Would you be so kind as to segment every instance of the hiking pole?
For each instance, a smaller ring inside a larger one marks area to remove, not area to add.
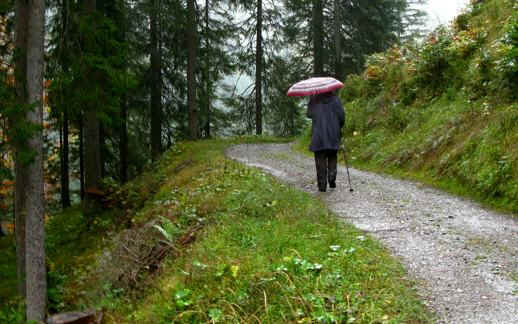
[[[352,188],[350,176],[349,169],[347,163],[345,150],[345,146],[346,145],[342,144],[342,148],[344,161],[346,168],[348,180],[349,186],[350,187],[349,191],[352,192],[355,190]]]

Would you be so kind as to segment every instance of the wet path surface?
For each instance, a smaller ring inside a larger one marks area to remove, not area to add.
[[[518,323],[518,221],[509,216],[487,210],[472,202],[417,184],[349,168],[354,191],[350,193],[344,166],[338,168],[337,189],[323,193],[317,192],[315,168],[313,159],[291,151],[289,144],[236,145],[227,151],[227,155],[246,164],[260,168],[282,180],[319,197],[340,217],[369,233],[383,243],[406,267],[411,277],[417,281],[420,295],[429,308],[437,314],[439,323]]]

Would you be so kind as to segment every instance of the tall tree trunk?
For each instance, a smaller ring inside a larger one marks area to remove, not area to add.
[[[67,208],[71,206],[70,198],[69,181],[69,141],[68,137],[69,133],[69,127],[68,108],[64,105],[63,118],[63,123],[62,127],[63,131],[62,153],[61,166],[61,199],[63,208]]]
[[[262,24],[263,20],[262,13],[262,0],[257,0],[257,8],[256,45],[256,69],[255,88],[256,124],[256,134],[261,136],[262,132],[262,82],[263,60],[262,33]]]
[[[99,123],[99,142],[100,162],[100,177],[101,179],[106,177],[105,158],[106,153],[105,150],[105,143],[106,133],[105,135],[104,127],[102,123]]]
[[[99,128],[100,124],[97,115],[95,107],[93,106],[85,112],[86,121],[85,130],[85,174],[85,212],[89,214],[97,209],[97,200],[95,192],[99,189],[101,176],[101,166],[100,141],[100,132]]]
[[[25,296],[25,236],[26,205],[25,200],[25,192],[28,175],[24,167],[22,157],[23,155],[21,151],[24,145],[22,144],[16,148],[15,157],[15,174],[16,178],[15,197],[15,224],[16,246],[17,262],[18,292],[21,296]],[[26,65],[27,45],[28,5],[25,1],[19,0],[16,3],[16,25],[15,29],[16,41],[16,50],[15,59],[16,77],[15,76],[18,104],[25,105],[27,101],[26,78]],[[20,116],[14,116],[11,122],[16,126],[20,121]]]
[[[81,200],[83,200],[85,196],[85,180],[84,159],[84,131],[83,114],[82,112],[78,123],[79,127],[79,156],[80,178],[80,196]]]
[[[211,111],[211,91],[210,68],[210,50],[209,35],[210,31],[209,22],[209,10],[210,0],[205,0],[205,24],[206,52],[205,63],[206,69],[205,73],[206,73],[205,77],[206,85],[205,84],[206,90],[206,115],[205,132],[205,136],[210,139],[211,135],[210,133]]]
[[[151,31],[151,73],[152,77],[151,94],[151,141],[152,159],[156,161],[162,150],[161,138],[162,132],[162,125],[161,121],[162,117],[162,85],[161,62],[160,29],[161,25],[159,21],[160,13],[160,0],[152,0],[152,6],[150,15]]]
[[[341,62],[341,22],[340,7],[339,0],[334,0],[334,31],[335,53],[335,76],[338,80],[342,80],[343,76]]]
[[[187,4],[188,15],[187,38],[188,55],[187,78],[188,87],[187,91],[188,99],[189,123],[190,138],[194,140],[199,138],[199,128],[198,115],[196,105],[196,83],[195,79],[196,61],[196,23],[195,0],[188,0]]]
[[[34,157],[28,167],[29,180],[26,184],[26,201],[27,206],[26,231],[26,313],[27,320],[39,322],[44,321],[46,314],[46,302],[47,294],[44,237],[44,222],[43,169],[43,140],[41,130],[37,130],[28,141],[28,148],[34,153]],[[43,72],[45,13],[45,0],[34,0],[30,2],[27,39],[27,92],[30,105],[37,104],[35,108],[27,113],[28,121],[36,125],[42,125],[43,115]]]
[[[127,182],[128,178],[128,149],[127,118],[127,98],[126,94],[124,94],[121,101],[120,114],[120,140],[119,144],[120,164],[120,183],[123,184]]]
[[[120,142],[119,140],[120,183],[123,184],[127,182],[128,178],[128,133],[127,129],[128,109],[128,97],[127,92],[129,91],[128,82],[128,69],[124,69],[124,79],[125,81],[124,86],[125,90],[121,96],[120,109]],[[124,43],[127,41],[127,17],[124,13],[128,12],[124,1],[116,17],[116,21],[120,27],[120,41]],[[125,60],[123,61],[128,61],[127,52],[124,52]]]
[[[62,117],[63,117],[62,124],[62,131],[61,154],[61,174],[60,178],[61,182],[61,201],[63,210],[71,206],[70,198],[69,179],[69,113],[67,105],[65,101],[65,96],[63,93],[64,89],[61,84],[60,91],[60,104],[63,110]],[[68,0],[61,0],[61,17],[62,23],[61,28],[60,43],[59,63],[62,67],[63,71],[68,71],[68,64],[66,56],[68,49],[67,45],[68,39],[68,14],[69,16]]]
[[[85,137],[85,144],[86,148],[85,157],[85,211],[87,213],[92,213],[97,207],[97,199],[95,193],[99,188],[101,176],[101,151],[99,145],[100,141],[99,136],[99,121],[97,118],[97,113],[95,107],[91,107],[85,114],[86,118]]]
[[[63,157],[64,159],[63,150],[63,118],[62,114],[60,114],[58,122],[59,130],[59,147],[60,167],[60,183],[61,201],[63,204],[63,188],[64,190],[63,181]]]
[[[101,177],[101,164],[100,141],[100,123],[97,114],[97,103],[92,102],[85,112],[85,150],[85,194],[84,205],[85,213],[91,215],[98,207],[98,198],[96,193],[99,189]],[[96,11],[96,0],[88,0],[84,2],[86,15],[94,15]],[[87,52],[92,51],[91,47],[97,46],[92,36],[88,34],[88,42],[85,44]],[[91,34],[96,32],[96,25],[91,26]],[[90,71],[95,75],[96,71]]]
[[[313,48],[314,70],[314,76],[323,76],[324,70],[324,62],[323,39],[323,9],[322,0],[313,0],[312,17],[313,41]]]

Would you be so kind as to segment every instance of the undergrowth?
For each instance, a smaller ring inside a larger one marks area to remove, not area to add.
[[[52,216],[47,224],[50,312],[90,308],[103,309],[106,321],[116,323],[278,322],[421,323],[430,321],[430,316],[405,277],[404,269],[377,243],[361,232],[336,220],[320,202],[309,195],[279,183],[259,170],[245,167],[224,157],[224,149],[243,140],[213,140],[181,143],[165,154],[157,165],[141,177],[120,188],[113,188],[111,197],[106,202],[106,209],[92,222],[86,222],[79,209],[70,209],[61,214]],[[0,242],[10,257],[0,262],[0,269],[9,277],[0,286],[0,292],[5,303],[0,308],[0,322],[18,322],[23,313],[22,305],[13,293],[15,288],[14,253],[12,242],[7,239]],[[245,142],[265,140],[250,138]]]
[[[160,233],[168,241],[174,242],[175,233],[185,218],[195,218],[205,226],[195,234],[195,242],[165,261],[161,267],[159,276],[147,279],[147,288],[137,297],[129,295],[118,296],[111,301],[115,306],[106,317],[113,323],[228,322],[254,323],[259,322],[298,322],[303,323],[322,322],[379,323],[414,322],[427,322],[429,318],[425,310],[404,278],[404,270],[378,244],[357,230],[337,221],[320,202],[306,194],[281,184],[259,170],[247,168],[225,158],[222,153],[227,143],[213,141],[194,144],[180,159],[193,159],[192,166],[171,179],[162,189],[162,200],[189,212],[182,216],[173,217],[171,222],[162,220]],[[198,159],[191,156],[199,151],[204,153]]]
[[[349,76],[341,96],[348,114],[344,131],[352,164],[363,168],[420,180],[457,194],[468,196],[493,207],[514,213],[518,212],[518,110],[517,96],[518,90],[518,7],[514,0],[486,0],[472,3],[468,9],[456,18],[452,26],[438,28],[420,45],[407,45],[370,56],[364,74]]]

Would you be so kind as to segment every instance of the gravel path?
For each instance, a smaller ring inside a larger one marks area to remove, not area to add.
[[[325,201],[336,214],[379,240],[396,256],[400,258],[410,274],[418,283],[418,290],[427,306],[438,315],[438,323],[518,323],[518,222],[509,216],[486,210],[473,202],[458,198],[422,185],[349,168],[354,190],[353,194],[349,192],[345,168],[339,166],[336,190],[323,193],[317,192],[315,169],[313,159],[291,151],[289,144],[236,145],[227,151],[229,157],[264,170],[302,190],[315,194]]]

